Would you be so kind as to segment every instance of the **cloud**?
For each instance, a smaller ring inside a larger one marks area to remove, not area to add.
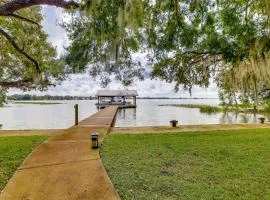
[[[33,91],[28,93],[39,95],[49,94],[50,95],[61,95],[84,96],[94,96],[97,90],[101,89],[101,87],[98,80],[95,80],[89,76],[86,72],[85,74],[77,74],[71,75],[69,79],[56,86],[57,87],[49,88],[47,92]],[[44,6],[42,10],[44,16],[43,29],[47,32],[49,37],[48,39],[57,49],[58,54],[64,54],[64,47],[68,45],[70,42],[64,29],[57,25],[64,20],[69,20],[68,15],[66,15],[62,9],[51,7]],[[148,97],[190,97],[189,92],[181,90],[177,93],[174,92],[174,84],[159,80],[152,80],[148,77],[143,81],[138,81],[132,86],[127,89],[134,89],[138,90],[139,96]],[[198,87],[194,87],[192,91],[192,97],[206,97],[217,98],[217,89],[213,83],[208,89],[203,89]],[[114,81],[105,89],[124,89],[124,88],[119,81]],[[8,94],[21,93],[21,91],[15,90],[10,90]],[[143,57],[140,53],[133,56],[137,59]],[[142,64],[146,65],[146,61],[142,59]]]
[[[42,13],[44,17],[43,26],[43,28],[48,35],[48,39],[56,48],[59,56],[60,55],[64,53],[64,47],[68,46],[70,42],[68,39],[66,31],[59,25],[63,22],[63,21],[68,20],[68,16],[63,9],[60,8],[56,8],[48,6],[44,6],[42,10]]]

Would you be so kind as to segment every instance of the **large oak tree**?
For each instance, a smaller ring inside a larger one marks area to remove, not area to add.
[[[54,48],[47,41],[47,34],[43,31],[41,26],[42,18],[39,5],[48,5],[60,7],[68,9],[78,7],[77,3],[73,1],[55,0],[17,0],[9,1],[1,0],[0,5],[0,42],[1,46],[0,53],[0,86],[4,88],[14,87],[23,88],[31,88],[40,85],[44,86],[50,82],[49,78],[58,74],[57,71],[61,70],[56,63],[54,63],[56,54]]]
[[[176,90],[181,86],[187,89],[191,89],[193,85],[208,87],[210,78],[227,68],[236,68],[246,63],[268,61],[265,59],[269,53],[269,1],[265,0],[169,0],[83,0],[78,2],[74,1],[54,0],[20,0],[6,1],[2,0],[0,6],[0,40],[5,47],[2,53],[2,68],[15,69],[20,69],[20,75],[13,79],[3,74],[1,85],[6,87],[15,86],[22,87],[37,86],[37,83],[49,84],[52,77],[61,75],[62,71],[52,63],[55,57],[52,48],[46,41],[45,35],[40,28],[40,21],[39,10],[34,11],[32,6],[47,5],[61,7],[67,9],[75,9],[80,8],[73,16],[71,21],[65,25],[72,43],[67,49],[66,62],[73,72],[83,71],[90,68],[90,76],[101,76],[105,85],[110,81],[109,77],[113,74],[126,85],[131,84],[135,77],[142,79],[145,74],[145,70],[140,61],[133,58],[134,53],[143,53],[147,55],[150,66],[150,75],[154,78],[160,78],[167,81],[176,83]]]
[[[43,18],[41,14],[41,9],[40,5],[46,5],[55,6],[67,9],[73,9],[78,8],[79,5],[74,1],[54,0],[15,0],[11,1],[1,0],[0,3],[0,81],[1,96],[4,96],[6,90],[10,88],[29,89],[45,89],[49,86],[54,85],[55,81],[64,79],[65,73],[64,63],[56,59],[56,53],[55,49],[47,40],[47,35],[42,29],[41,25]],[[0,98],[2,103],[4,98]]]
[[[232,66],[236,67],[242,62],[253,58],[257,60],[264,59],[264,55],[269,54],[269,11],[269,1],[265,0],[217,0],[158,0],[154,1],[146,0],[121,1],[111,0],[93,1],[90,7],[77,15],[66,26],[72,43],[68,50],[67,63],[80,70],[88,68],[91,63],[91,75],[108,75],[115,73],[117,77],[125,82],[130,83],[133,76],[141,76],[142,72],[140,64],[131,58],[133,54],[139,52],[146,52],[152,65],[151,74],[153,78],[157,77],[176,84],[176,89],[182,86],[187,89],[191,89],[193,85],[197,85],[207,87],[211,76],[222,67]]]

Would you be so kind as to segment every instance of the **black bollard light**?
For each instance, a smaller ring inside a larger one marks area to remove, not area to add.
[[[92,133],[91,136],[92,144],[92,148],[98,148],[99,144],[98,142],[98,138],[99,134],[97,133]]]

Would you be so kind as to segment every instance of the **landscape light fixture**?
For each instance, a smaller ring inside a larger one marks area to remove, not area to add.
[[[99,145],[98,140],[99,134],[97,133],[92,133],[91,136],[92,144],[92,148],[98,148]]]

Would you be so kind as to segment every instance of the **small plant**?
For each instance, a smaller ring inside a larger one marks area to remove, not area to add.
[[[172,126],[172,127],[176,127],[178,123],[178,121],[176,120],[171,120],[170,122]]]
[[[265,121],[265,118],[263,117],[259,117],[261,118],[258,118],[261,124],[262,122],[262,125]]]

